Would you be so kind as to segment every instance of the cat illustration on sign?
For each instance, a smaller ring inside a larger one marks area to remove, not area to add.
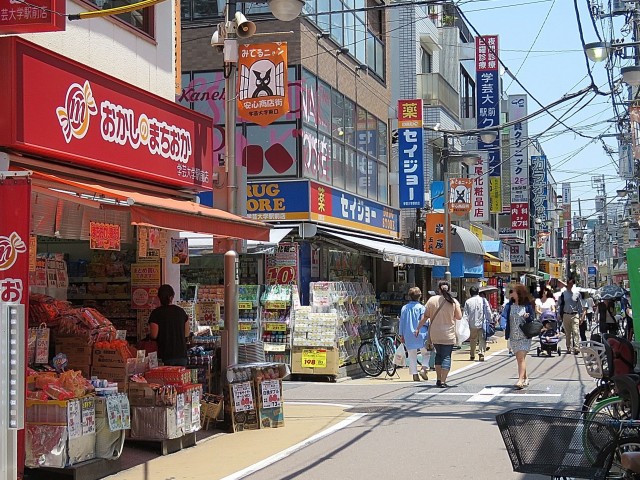
[[[253,73],[256,78],[256,88],[253,93],[252,97],[257,98],[261,96],[273,96],[273,92],[269,85],[270,85],[271,81],[271,68],[261,75],[261,72],[254,70]]]

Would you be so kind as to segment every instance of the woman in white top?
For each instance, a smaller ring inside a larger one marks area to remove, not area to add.
[[[538,316],[542,315],[541,314],[549,312],[554,313],[556,312],[556,302],[551,287],[546,286],[541,293],[541,298],[537,298],[535,301],[535,309]]]

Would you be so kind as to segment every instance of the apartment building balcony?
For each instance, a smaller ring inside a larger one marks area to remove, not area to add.
[[[425,106],[437,106],[445,108],[456,120],[459,120],[459,111],[460,105],[459,96],[455,89],[438,73],[421,73],[417,75],[417,90],[418,96],[424,100]]]

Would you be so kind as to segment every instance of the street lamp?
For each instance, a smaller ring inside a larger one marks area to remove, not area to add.
[[[256,34],[256,25],[250,21],[240,12],[236,11],[238,2],[247,3],[264,3],[258,0],[227,0],[225,11],[225,23],[219,25],[211,40],[212,46],[217,49],[223,48],[226,98],[225,113],[225,167],[227,174],[227,207],[229,212],[236,215],[244,215],[246,207],[246,172],[236,165],[236,134],[237,116],[236,89],[238,50],[238,39],[247,39]],[[224,264],[224,300],[225,304],[224,315],[224,323],[228,336],[226,356],[222,361],[224,367],[238,363],[238,324],[239,318],[238,301],[239,297],[238,272],[238,254],[236,250],[231,250],[225,253]],[[304,5],[303,0],[268,0],[271,11],[278,20],[291,21],[299,16]]]
[[[585,44],[584,49],[586,53],[588,58],[593,62],[597,63],[603,61],[608,57],[611,46],[606,42],[594,42],[592,43]]]

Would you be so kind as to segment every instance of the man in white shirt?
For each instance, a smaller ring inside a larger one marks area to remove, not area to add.
[[[570,353],[579,354],[578,346],[580,341],[580,336],[579,327],[580,323],[585,321],[585,311],[580,292],[575,285],[575,279],[568,278],[566,290],[561,293],[559,310],[562,319],[565,333],[566,345],[566,354]]]
[[[594,312],[594,302],[593,298],[589,296],[590,297],[587,297],[584,303],[585,303],[585,309],[588,329],[590,330],[591,329]]]
[[[476,346],[478,346],[478,355],[479,361],[484,361],[484,354],[486,350],[486,342],[484,326],[486,322],[491,322],[491,313],[488,302],[485,298],[479,296],[479,291],[478,287],[472,286],[469,291],[471,296],[465,303],[463,311],[463,319],[468,322],[470,330],[470,360],[475,361],[475,356]]]

